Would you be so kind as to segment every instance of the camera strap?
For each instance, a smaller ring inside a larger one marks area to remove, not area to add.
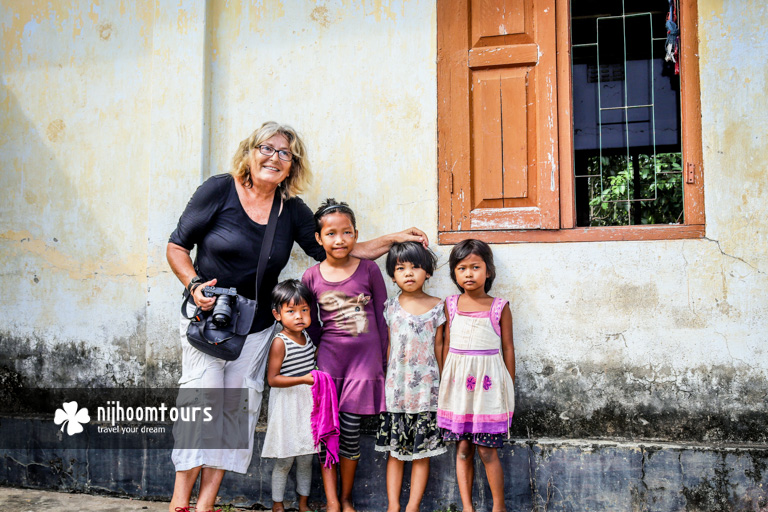
[[[256,311],[259,306],[258,301],[259,289],[265,273],[276,229],[281,202],[281,198],[280,189],[278,188],[275,193],[270,213],[261,248],[258,261],[254,296],[256,303]]]
[[[189,320],[194,320],[199,322],[202,317],[202,310],[197,306],[195,312],[191,317],[187,315],[187,306],[191,299],[192,299],[192,295],[185,289],[181,306],[181,315],[185,318]]]

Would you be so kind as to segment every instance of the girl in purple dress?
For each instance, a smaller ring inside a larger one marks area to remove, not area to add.
[[[354,213],[347,204],[328,198],[315,213],[316,227],[315,237],[326,253],[326,260],[308,269],[302,279],[312,293],[318,307],[312,309],[313,317],[309,330],[311,338],[317,342],[317,364],[319,369],[330,374],[336,385],[339,401],[341,496],[337,492],[337,467],[321,468],[328,512],[354,512],[351,498],[357,464],[360,456],[359,440],[362,415],[377,415],[385,410],[384,371],[388,346],[388,330],[382,314],[387,294],[381,271],[374,262],[350,256],[358,237]]]

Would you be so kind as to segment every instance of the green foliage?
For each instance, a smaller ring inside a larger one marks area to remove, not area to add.
[[[664,153],[655,155],[655,164],[653,155],[639,154],[632,161],[624,155],[596,156],[588,159],[588,174],[602,175],[602,180],[598,177],[589,178],[589,188],[590,226],[615,226],[639,224],[674,224],[683,222],[682,153]]]

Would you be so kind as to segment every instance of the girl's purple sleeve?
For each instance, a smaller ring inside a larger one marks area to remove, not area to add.
[[[302,283],[306,285],[310,292],[312,303],[308,306],[310,306],[311,321],[310,326],[305,330],[316,347],[320,345],[321,332],[322,332],[318,314],[317,297],[313,284],[315,284],[309,269],[302,275]]]
[[[374,312],[382,350],[382,361],[386,363],[387,359],[387,351],[389,343],[388,328],[384,318],[384,305],[387,299],[387,293],[385,283],[381,272],[378,266],[372,261],[369,270],[370,280],[372,292],[372,300],[374,308]]]

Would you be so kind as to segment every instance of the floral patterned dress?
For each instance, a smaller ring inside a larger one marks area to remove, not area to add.
[[[467,312],[457,311],[458,295],[446,298],[447,309],[450,317],[450,347],[443,371],[443,378],[440,386],[437,419],[439,427],[445,429],[444,439],[451,441],[465,439],[484,446],[499,447],[507,433],[514,412],[514,385],[501,354],[501,337],[500,322],[501,312],[508,301],[498,298],[494,299],[490,310],[485,312]]]
[[[444,453],[446,449],[436,422],[437,401],[439,386],[439,374],[434,348],[436,330],[445,322],[444,305],[442,300],[429,311],[420,315],[411,315],[400,306],[399,296],[388,299],[385,304],[384,317],[389,327],[390,339],[390,354],[385,385],[386,404],[387,412],[380,414],[380,427],[377,433],[375,450],[388,453],[397,459],[406,461],[435,456]]]

